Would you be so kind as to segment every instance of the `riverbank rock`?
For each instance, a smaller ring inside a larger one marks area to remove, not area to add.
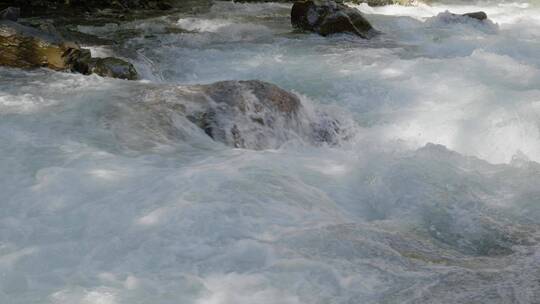
[[[323,36],[339,33],[351,33],[366,39],[374,36],[377,32],[358,10],[347,6],[343,4],[328,0],[320,0],[310,1],[298,1],[294,3],[291,13],[291,22],[293,27],[309,31],[315,32]]]
[[[28,68],[47,67],[56,70],[69,70],[72,62],[77,61],[76,57],[79,53],[73,51],[81,49],[78,45],[69,42],[63,41],[61,37],[33,28],[24,26],[9,20],[0,20],[0,65],[23,68]]]
[[[37,68],[44,67],[59,71],[73,71],[85,74],[97,74],[101,76],[119,78],[132,80],[137,78],[137,73],[134,67],[129,63],[120,59],[114,58],[92,58],[90,52],[81,48],[78,44],[64,40],[57,32],[52,25],[42,29],[25,26],[9,20],[0,20],[0,65],[18,68]]]

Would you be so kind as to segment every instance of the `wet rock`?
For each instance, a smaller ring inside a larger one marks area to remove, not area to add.
[[[237,148],[263,149],[270,148],[275,148],[290,140],[297,139],[314,144],[324,143],[334,145],[339,143],[340,121],[325,114],[317,113],[308,113],[296,95],[284,90],[273,84],[256,80],[249,81],[225,81],[212,84],[191,87],[202,92],[207,99],[204,103],[204,110],[196,115],[189,114],[189,118],[215,140]]]
[[[78,56],[79,59],[75,62],[73,70],[86,75],[92,74],[96,74],[104,77],[119,78],[119,79],[134,80],[138,79],[138,75],[136,70],[132,64],[124,60],[112,57],[102,58],[91,58],[89,52],[84,52]]]
[[[145,149],[153,146],[149,142],[153,141],[160,145],[165,142],[181,142],[194,135],[194,130],[199,129],[201,138],[207,137],[231,147],[259,150],[277,148],[290,141],[300,142],[313,145],[327,144],[332,145],[338,144],[344,132],[337,119],[308,109],[303,105],[299,97],[272,84],[256,80],[248,81],[224,81],[206,85],[170,86],[154,85],[135,94],[143,99],[131,100],[121,104],[115,103],[112,108],[105,110],[108,118],[105,124],[111,126],[116,138],[123,139],[121,144],[132,149]],[[133,132],[138,132],[135,141],[131,140]]]
[[[462,16],[468,17],[479,20],[480,21],[486,20],[488,17],[486,13],[481,11],[480,12],[476,12],[468,13],[463,14]]]
[[[204,111],[195,115],[190,115],[189,118],[200,127],[213,139],[238,148],[252,148],[259,149],[276,146],[283,140],[291,139],[286,133],[295,125],[301,103],[297,96],[269,83],[258,81],[225,81],[212,84],[197,87],[210,101]],[[268,137],[271,132],[276,138]]]
[[[45,67],[59,71],[72,71],[84,74],[90,74],[94,73],[102,76],[132,80],[137,79],[137,73],[133,65],[123,60],[111,57],[107,58],[92,58],[89,50],[82,49],[78,44],[64,40],[52,24],[44,24],[39,28],[28,27],[9,20],[0,20],[0,65],[19,68],[34,68]]]
[[[485,29],[489,29],[490,28],[494,30],[497,28],[495,24],[489,20],[487,14],[483,12],[476,12],[463,14],[459,14],[453,13],[447,10],[438,14],[436,17],[428,18],[426,22],[430,23],[436,26],[458,24],[467,24],[475,26],[481,25],[480,26]]]
[[[311,127],[313,132],[313,138],[315,142],[326,143],[330,145],[338,145],[340,140],[348,138],[342,132],[342,127],[340,121],[333,117],[325,113],[317,113],[317,118],[311,123]]]
[[[0,20],[4,20],[17,21],[20,16],[20,9],[15,7],[9,7],[1,11],[0,12]]]
[[[81,49],[77,44],[65,41],[57,35],[29,27],[24,26],[9,20],[0,20],[0,65],[23,68],[47,67],[56,70],[70,70],[72,62],[77,61],[76,57],[78,53],[73,51]]]
[[[314,1],[298,1],[294,3],[291,13],[291,22],[294,27],[301,29],[318,33],[323,36],[339,33],[351,33],[366,39],[374,36],[377,32],[358,10],[347,6],[343,4],[328,0]]]
[[[245,95],[247,91],[260,101],[260,105],[256,105],[255,112],[259,112],[263,106],[272,110],[290,115],[295,114],[300,106],[300,101],[297,96],[282,89],[275,85],[265,82],[253,80],[251,81],[228,81],[218,82],[211,85],[206,85],[200,86],[206,94],[216,102],[230,105],[235,107],[244,112],[249,111],[249,99]]]

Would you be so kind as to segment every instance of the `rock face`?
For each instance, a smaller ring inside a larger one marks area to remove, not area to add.
[[[343,4],[328,0],[310,1],[298,1],[294,3],[291,13],[291,22],[294,27],[318,33],[323,36],[339,33],[351,33],[366,39],[372,37],[377,33],[366,19],[362,15],[358,10],[349,7]]]
[[[114,58],[92,58],[89,51],[80,48],[77,44],[64,40],[51,25],[43,30],[25,26],[9,20],[0,20],[0,65],[19,68],[34,68],[45,67],[59,71],[73,71],[85,74],[90,74],[94,73],[101,76],[119,78],[132,80],[137,78],[137,73],[133,65],[120,59]]]

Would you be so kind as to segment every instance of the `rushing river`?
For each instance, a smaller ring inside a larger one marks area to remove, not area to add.
[[[80,31],[124,41],[115,46],[90,45],[95,56],[117,55],[130,59],[142,75],[142,81],[132,82],[42,70],[25,71],[0,67],[0,304],[233,304],[540,303],[540,32],[540,7],[532,3],[493,2],[407,7],[391,6],[376,8],[357,6],[383,35],[367,41],[346,35],[325,37],[292,31],[289,19],[290,5],[216,3],[210,10],[196,14],[178,14],[124,24],[99,27],[79,26]],[[147,90],[181,84],[199,84],[242,79],[260,79],[297,93],[309,109],[326,111],[339,118],[349,135],[336,146],[314,146],[297,139],[272,150],[235,149],[213,141],[202,131],[181,119],[175,124],[182,136],[168,137],[165,130],[142,113],[114,110],[152,96]],[[486,11],[491,21],[451,20],[445,12]]]

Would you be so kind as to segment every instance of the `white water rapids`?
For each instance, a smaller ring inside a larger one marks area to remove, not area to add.
[[[209,12],[175,15],[105,27],[80,26],[79,30],[106,38],[125,37],[121,46],[91,46],[95,55],[117,55],[132,60],[144,79],[134,82],[40,70],[28,71],[0,68],[0,304],[231,304],[540,303],[540,6],[534,3],[494,2],[379,7],[357,6],[383,35],[368,41],[347,35],[326,37],[292,31],[289,19],[290,5],[216,3]],[[149,86],[207,83],[258,78],[299,94],[307,107],[335,114],[353,135],[337,146],[314,146],[294,140],[277,149],[257,151],[231,148],[211,140],[205,133],[180,117],[176,124],[181,133],[172,141],[158,123],[149,124],[143,113],[123,118],[113,111],[117,106],[153,96],[146,91]],[[484,10],[491,20],[483,23],[465,18],[454,22],[444,12],[460,13]]]

